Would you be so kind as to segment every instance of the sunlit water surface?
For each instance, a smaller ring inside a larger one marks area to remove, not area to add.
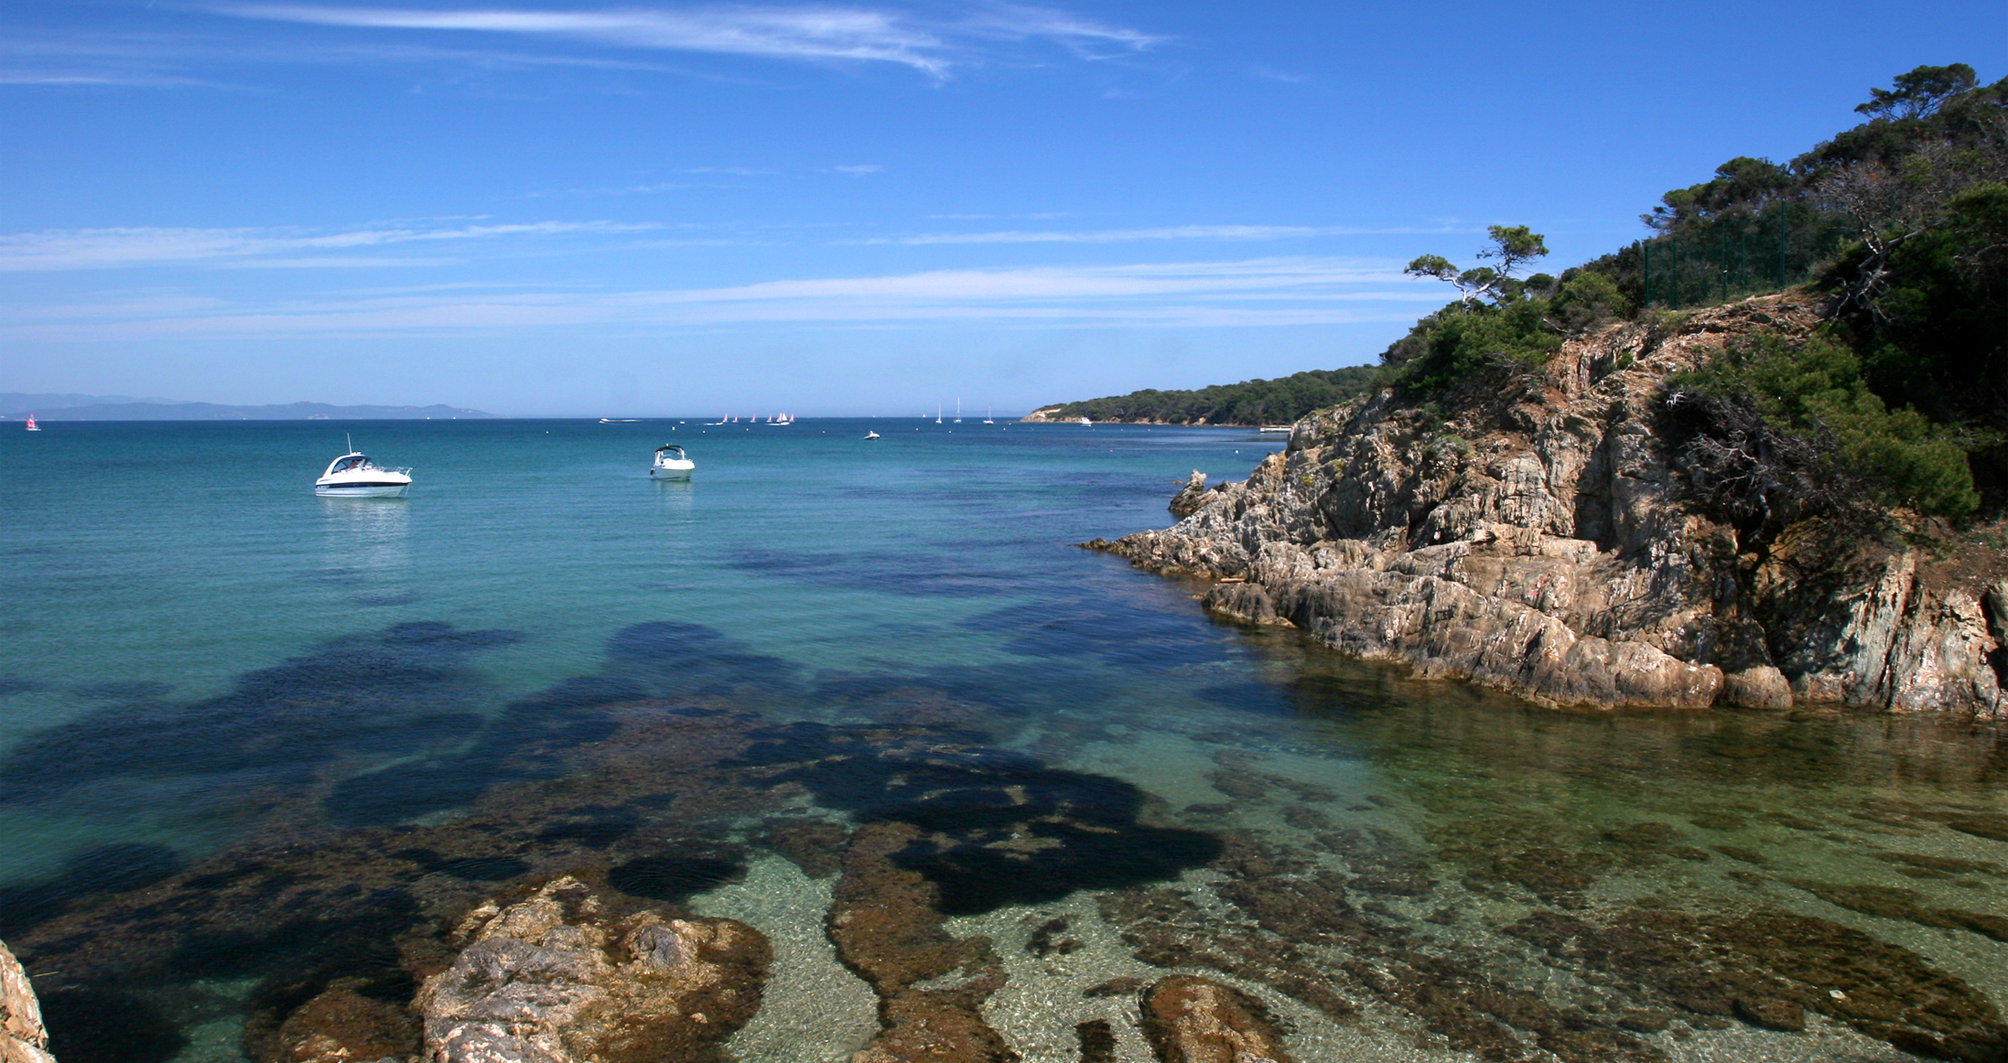
[[[1997,1009],[2008,995],[2008,761],[1996,730],[1948,721],[1803,714],[1562,714],[1337,658],[1290,632],[1213,625],[1187,586],[1070,545],[1167,523],[1162,502],[1192,468],[1237,479],[1280,440],[1237,430],[809,420],[790,427],[557,421],[66,425],[0,434],[0,930],[38,977],[63,1061],[245,1059],[245,1022],[330,979],[357,976],[387,995],[409,993],[389,939],[512,883],[571,870],[690,911],[751,921],[777,952],[762,1011],[727,1047],[744,1060],[845,1059],[876,1030],[872,992],[840,964],[822,928],[832,885],[772,841],[777,823],[916,821],[960,845],[926,866],[957,936],[989,935],[1010,977],[983,1013],[1026,1059],[1080,1059],[1076,1024],[1109,1018],[1115,1059],[1147,1059],[1130,995],[1083,990],[1173,967],[1239,984],[1270,1004],[1300,1058],[1903,1059],[1906,1051],[1999,1059]],[[320,500],[309,487],[347,432],[378,461],[415,467],[408,500]],[[651,482],[647,457],[663,442],[683,443],[699,467],[691,483]],[[316,881],[312,903],[240,886],[278,864]],[[984,841],[997,828],[1046,839],[1012,864]],[[1795,1007],[1804,1031],[1765,1028],[1764,999]],[[1680,962],[1734,975],[1698,990]],[[831,770],[876,757],[895,765],[878,774]]]

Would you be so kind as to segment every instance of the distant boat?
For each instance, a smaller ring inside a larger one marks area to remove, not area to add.
[[[957,405],[957,416],[952,423],[962,423],[963,419],[961,415],[961,401],[958,396]]]
[[[322,476],[315,481],[316,496],[363,498],[404,498],[412,481],[409,468],[389,468],[378,466],[365,455],[354,450],[351,442],[350,451],[331,462]]]
[[[986,408],[986,417],[982,423],[985,424],[993,424],[995,423],[992,417],[992,413],[990,408]]]
[[[1078,423],[1084,426],[1091,426],[1093,423],[1090,418],[1084,416],[1079,418]]]
[[[637,423],[638,419],[619,419],[601,418],[599,423],[605,424],[614,423]]]
[[[940,424],[943,423],[941,413],[941,408],[938,403],[937,412],[937,416],[934,423]]]
[[[673,444],[660,447],[655,453],[650,472],[651,478],[667,480],[689,480],[694,469],[694,464],[687,456],[682,447]]]
[[[31,415],[27,417],[25,430],[32,432],[41,431],[33,416]]]
[[[1259,426],[1258,431],[1262,433],[1289,433],[1292,429],[1292,425],[1265,425]]]
[[[865,441],[879,440],[882,436],[874,430],[870,430],[864,438]]]

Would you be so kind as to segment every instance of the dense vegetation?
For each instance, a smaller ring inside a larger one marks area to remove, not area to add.
[[[1555,276],[1525,271],[1548,253],[1542,236],[1523,226],[1492,226],[1477,265],[1463,269],[1437,254],[1419,256],[1406,271],[1454,285],[1459,299],[1426,316],[1383,353],[1378,372],[1362,367],[1186,391],[1148,391],[1054,407],[1058,417],[1246,424],[1285,421],[1384,387],[1421,402],[1500,367],[1540,365],[1566,340],[1620,320],[1661,319],[1675,310],[1803,285],[1824,297],[1831,314],[1821,334],[1797,344],[1772,336],[1733,349],[1717,364],[1669,383],[1669,426],[1701,500],[1758,535],[1800,516],[1897,506],[1936,516],[2000,515],[2008,505],[2008,79],[1982,86],[1971,66],[1956,64],[1912,69],[1856,109],[1868,119],[1784,164],[1744,156],[1725,162],[1708,181],[1669,191],[1643,218],[1650,237]]]
[[[1361,366],[1327,370],[1312,370],[1273,380],[1257,379],[1229,385],[1216,385],[1194,390],[1143,390],[1126,395],[1093,399],[1042,408],[1050,417],[1069,420],[1085,417],[1099,421],[1128,421],[1188,424],[1252,425],[1290,423],[1317,409],[1337,405],[1377,389],[1380,375],[1375,367]]]
[[[1709,181],[1668,192],[1643,220],[1656,235],[1555,277],[1513,275],[1547,250],[1525,227],[1492,227],[1484,265],[1463,271],[1435,254],[1414,259],[1408,272],[1453,283],[1461,298],[1424,319],[1382,355],[1388,384],[1416,396],[1429,395],[1501,364],[1541,362],[1567,337],[1613,321],[1805,283],[1828,298],[1833,316],[1823,334],[1795,347],[1776,338],[1733,351],[1716,366],[1669,384],[1687,442],[1682,456],[1715,505],[1741,520],[1776,521],[1780,512],[1834,511],[1870,501],[1952,518],[2002,508],[2008,489],[2008,133],[2008,79],[1982,87],[1971,67],[1957,64],[1913,69],[1857,109],[1870,118],[1784,165],[1747,157],[1730,160]]]

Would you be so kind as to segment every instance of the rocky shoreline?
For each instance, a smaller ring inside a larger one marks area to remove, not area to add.
[[[1212,485],[1197,471],[1171,503],[1176,526],[1083,545],[1117,554],[1148,570],[1216,580],[1204,603],[1217,616],[1246,623],[1294,625],[1329,646],[1360,658],[1403,663],[1423,677],[1465,680],[1554,706],[1784,709],[1818,704],[2008,719],[2008,552],[1971,538],[1922,546],[1846,545],[1818,522],[1801,522],[1758,550],[1690,505],[1658,418],[1668,375],[1701,367],[1730,340],[1763,329],[1804,336],[1820,323],[1814,306],[1787,294],[1687,314],[1669,327],[1633,323],[1570,342],[1542,368],[1503,367],[1439,407],[1386,393],[1309,416],[1294,426],[1287,450],[1267,458],[1244,482]]]

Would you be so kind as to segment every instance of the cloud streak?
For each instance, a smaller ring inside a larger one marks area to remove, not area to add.
[[[659,225],[551,221],[531,223],[472,225],[444,228],[382,227],[319,234],[294,230],[190,228],[114,228],[48,231],[0,236],[0,272],[44,272],[95,269],[114,269],[209,262],[231,266],[288,268],[434,264],[438,261],[387,256],[343,256],[324,253],[401,245],[584,233],[625,233],[658,229]]]
[[[1168,240],[1267,240],[1339,235],[1393,235],[1460,232],[1464,229],[1364,228],[1337,226],[1211,225],[1187,225],[1151,228],[1075,231],[1022,231],[1018,230],[960,233],[939,233],[876,237],[847,242],[862,244],[935,245],[1059,243],[1085,243],[1089,244]]]
[[[574,41],[615,48],[733,55],[799,61],[883,63],[905,66],[939,78],[971,58],[980,41],[1052,42],[1090,59],[1145,50],[1161,39],[1138,31],[1098,24],[1050,9],[1015,5],[993,5],[956,21],[929,21],[892,9],[822,5],[635,7],[570,10],[353,7],[306,3],[225,3],[208,5],[211,12],[243,18],[333,27],[505,35]]]
[[[244,336],[473,333],[506,328],[603,326],[652,328],[736,324],[862,325],[925,322],[1021,322],[1053,327],[1163,326],[1254,327],[1413,319],[1415,303],[1440,301],[1436,288],[1403,276],[1396,262],[1305,256],[1223,261],[1149,263],[1112,266],[944,270],[862,277],[786,279],[733,286],[624,291],[419,289],[382,295],[340,296],[256,305],[192,302],[179,310],[166,303],[68,307],[53,317],[47,308],[0,314],[0,336],[26,340],[80,341],[171,336]]]

